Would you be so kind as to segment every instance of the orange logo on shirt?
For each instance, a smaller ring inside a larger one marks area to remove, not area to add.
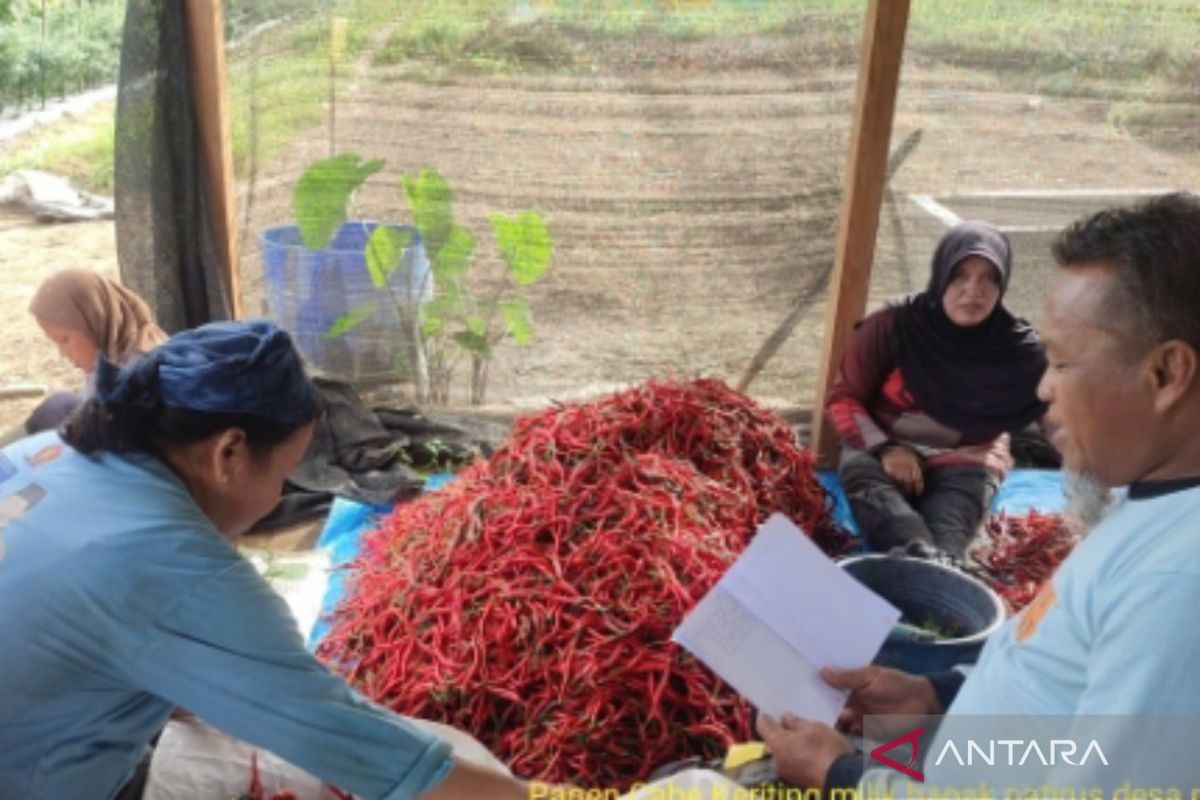
[[[8,523],[16,519],[35,506],[46,496],[46,492],[39,484],[30,484],[14,494],[0,498],[0,562],[4,559],[6,552],[6,546],[3,536]]]
[[[62,445],[58,444],[54,445],[48,445],[40,449],[36,452],[26,458],[28,465],[35,467],[54,461],[62,454],[64,449]]]
[[[1016,633],[1017,642],[1023,643],[1033,636],[1045,615],[1058,599],[1052,583],[1047,582],[1033,601],[1021,614]]]

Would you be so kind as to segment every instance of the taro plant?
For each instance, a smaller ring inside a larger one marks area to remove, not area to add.
[[[453,218],[453,191],[446,179],[430,167],[413,176],[401,175],[400,184],[431,268],[424,276],[404,275],[404,280],[394,280],[412,242],[408,233],[383,224],[373,227],[365,245],[365,268],[378,297],[343,314],[325,333],[330,338],[346,335],[381,310],[381,302],[392,308],[403,325],[411,374],[419,403],[448,404],[453,376],[464,362],[470,366],[469,395],[471,404],[478,405],[485,401],[489,366],[496,346],[510,337],[518,346],[528,344],[534,332],[525,289],[542,278],[552,262],[553,242],[542,215],[529,209],[512,216],[493,214],[489,219],[504,269],[485,275],[475,268],[477,240]],[[303,245],[315,251],[326,247],[353,212],[355,195],[365,181],[384,167],[383,160],[366,161],[348,152],[313,163],[302,175],[294,192],[293,203]]]

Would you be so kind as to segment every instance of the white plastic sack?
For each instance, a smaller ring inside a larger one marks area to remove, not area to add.
[[[143,800],[195,800],[199,798],[231,798],[245,793],[250,786],[252,754],[257,750],[259,775],[267,795],[287,789],[294,791],[299,800],[336,800],[336,796],[325,787],[322,782],[268,752],[226,735],[196,719],[184,721],[173,720],[166,726],[154,752]]]
[[[228,736],[197,719],[173,720],[166,726],[153,755],[143,800],[188,800],[235,797],[248,789],[252,774],[251,763],[252,754],[257,751],[259,775],[266,795],[285,790],[292,790],[299,800],[336,800],[336,796],[321,781],[270,753]],[[456,758],[508,775],[508,769],[473,737],[442,724],[414,719],[414,723],[452,744]]]
[[[53,221],[69,221],[109,219],[114,217],[113,199],[96,196],[76,189],[64,178],[40,170],[22,169],[11,173],[0,181],[0,205],[19,205],[39,219]]]

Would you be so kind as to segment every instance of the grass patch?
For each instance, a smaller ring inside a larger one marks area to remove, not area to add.
[[[324,103],[328,74],[310,59],[291,57],[276,59],[240,70],[230,85],[231,131],[234,167],[239,175],[247,168],[252,154],[259,159],[267,158],[284,149],[297,133],[320,122],[325,116]]]
[[[104,103],[75,119],[63,120],[19,139],[15,147],[7,146],[0,158],[0,177],[20,168],[40,169],[64,176],[81,188],[93,192],[112,195],[114,183],[114,148],[115,128],[114,107],[113,103]]]
[[[263,53],[250,46],[243,57],[231,64],[228,89],[231,109],[231,134],[235,171],[241,173],[247,168],[252,152],[252,132],[257,132],[256,159],[266,159],[284,150],[297,134],[326,119],[330,77],[329,56],[332,37],[331,19],[335,14],[291,24],[264,37]],[[382,0],[348,3],[336,9],[336,15],[346,18],[345,35],[338,75],[344,77],[369,41],[370,35],[386,14]]]
[[[375,56],[373,63],[378,66],[418,62],[478,72],[495,73],[526,71],[571,71],[579,66],[579,48],[568,33],[559,28],[541,23],[511,25],[497,19],[452,23],[434,19],[398,30]]]
[[[286,148],[298,133],[324,120],[328,86],[328,60],[330,29],[328,17],[299,20],[263,36],[274,56],[259,59],[258,74],[236,54],[232,54],[228,73],[235,169],[245,169],[250,153],[250,103],[252,87],[257,89],[258,157],[263,159]],[[43,169],[65,176],[86,190],[108,194],[113,193],[115,124],[113,103],[104,103],[81,116],[57,122],[4,145],[0,159],[0,176],[19,168]],[[374,29],[391,14],[392,3],[381,0],[351,0],[340,5],[336,10],[348,19],[342,64],[344,71],[360,55]]]
[[[923,0],[915,5],[908,36],[908,50],[957,65],[1032,76],[1053,76],[1052,84],[1060,94],[1069,91],[1073,83],[1090,79],[1140,79],[1153,76],[1186,83],[1192,70],[1200,66],[1200,54],[1194,49],[1200,37],[1200,6],[1192,0],[1114,0],[1105,3],[1047,2],[1040,0]]]
[[[856,54],[866,2],[860,0],[529,0],[342,0],[330,7],[315,0],[235,0],[236,28],[245,31],[272,12],[308,10],[231,55],[229,82],[235,166],[242,173],[251,155],[251,101],[255,103],[258,160],[282,152],[298,134],[327,119],[330,16],[347,19],[342,76],[362,54],[372,36],[390,25],[395,28],[373,59],[375,65],[398,65],[414,75],[455,72],[578,72],[624,65],[663,39],[684,42],[724,39],[723,48],[705,65],[716,72],[738,55],[737,36],[780,36],[806,46],[788,54],[812,51],[826,64],[834,53]],[[1151,111],[1137,103],[1195,93],[1193,82],[1200,73],[1200,4],[1192,0],[1111,0],[1105,3],[1024,0],[922,0],[914,5],[907,43],[909,55],[998,75],[1008,88],[1060,95],[1089,95],[1124,101],[1110,122],[1146,139],[1152,138],[1155,124],[1176,131],[1196,123],[1194,110]],[[112,191],[113,129],[111,105],[24,138],[0,156],[0,174],[19,167],[45,168],[63,174],[90,190]]]
[[[856,52],[866,5],[864,0],[796,0],[792,3],[745,0],[543,0],[520,6],[506,0],[412,0],[396,8],[399,24],[384,48],[375,56],[376,65],[415,63],[471,71],[538,71],[596,67],[591,42],[660,37],[688,41],[756,35],[780,35]],[[915,4],[908,34],[910,54],[1009,76],[1023,76],[1028,87],[1042,81],[1060,95],[1089,80],[1135,80],[1153,77],[1187,85],[1200,67],[1200,5],[1191,0],[1113,0],[1104,4],[1034,0],[924,0]]]
[[[587,30],[597,37],[623,37],[653,35],[688,40],[790,31],[802,34],[810,29],[825,31],[832,21],[838,29],[844,21],[861,22],[866,6],[864,0],[794,0],[790,2],[765,2],[759,0],[586,0],[552,3],[548,16],[560,24]]]
[[[1200,153],[1200,106],[1193,104],[1157,104],[1135,101],[1115,104],[1109,111],[1106,119],[1114,127],[1157,148],[1186,154]]]
[[[407,4],[389,42],[374,56],[376,65],[392,65],[416,62],[469,71],[512,72],[579,71],[601,66],[602,54],[593,45],[655,37],[685,42],[768,33],[834,37],[845,42],[845,33],[851,33],[850,45],[855,45],[863,6],[860,0],[809,0],[787,3],[765,3],[754,0],[549,0],[521,7],[497,0],[416,0]]]

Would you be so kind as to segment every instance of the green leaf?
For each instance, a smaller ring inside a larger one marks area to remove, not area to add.
[[[363,162],[358,155],[348,153],[315,162],[301,175],[293,194],[293,208],[304,246],[311,250],[319,250],[328,246],[340,225],[347,219],[347,206],[351,197],[370,176],[381,170],[385,162],[379,159]]]
[[[439,316],[437,317],[428,316],[423,314],[421,321],[421,334],[423,339],[428,340],[442,331],[445,326],[445,319]]]
[[[373,301],[351,310],[334,321],[327,330],[325,335],[326,339],[334,339],[352,330],[357,327],[378,309]]]
[[[376,289],[382,289],[400,264],[401,259],[412,238],[411,232],[398,230],[385,225],[379,225],[373,231],[367,242],[366,253],[366,264],[372,283]]]
[[[541,215],[534,211],[524,211],[512,219],[499,214],[493,216],[491,220],[501,254],[514,280],[520,285],[528,285],[537,281],[549,267],[553,253],[552,239]]]
[[[455,282],[445,286],[431,299],[422,305],[421,313],[424,319],[436,319],[444,321],[461,317],[465,306],[463,295],[459,287]]]
[[[439,295],[445,304],[445,315],[449,318],[450,316],[461,317],[465,315],[467,308],[467,293],[459,281],[453,279],[442,287]]]
[[[487,327],[485,322],[482,317],[475,315],[470,315],[467,320],[467,329],[472,333],[482,338],[486,338]]]
[[[263,576],[266,580],[281,580],[291,582],[302,580],[307,577],[310,571],[310,566],[302,563],[291,563],[287,564],[273,564],[269,566]]]
[[[529,306],[526,300],[520,297],[503,299],[500,304],[500,311],[506,323],[508,332],[512,335],[517,345],[527,345],[531,339],[533,332],[532,318]]]
[[[431,258],[431,266],[436,282],[440,283],[453,281],[466,272],[476,244],[475,239],[464,229],[454,224],[442,248]]]
[[[451,283],[441,289],[433,298],[422,305],[421,312],[421,325],[423,338],[428,339],[443,331],[450,321],[461,317],[465,304],[461,290],[456,283]]]
[[[403,175],[401,180],[405,195],[413,214],[414,223],[422,234],[424,247],[430,259],[434,261],[447,242],[454,227],[452,206],[453,194],[448,182],[433,168],[425,168],[415,178]]]
[[[469,330],[465,330],[454,334],[452,338],[455,343],[471,354],[485,360],[490,359],[491,355],[491,347],[484,336]]]

